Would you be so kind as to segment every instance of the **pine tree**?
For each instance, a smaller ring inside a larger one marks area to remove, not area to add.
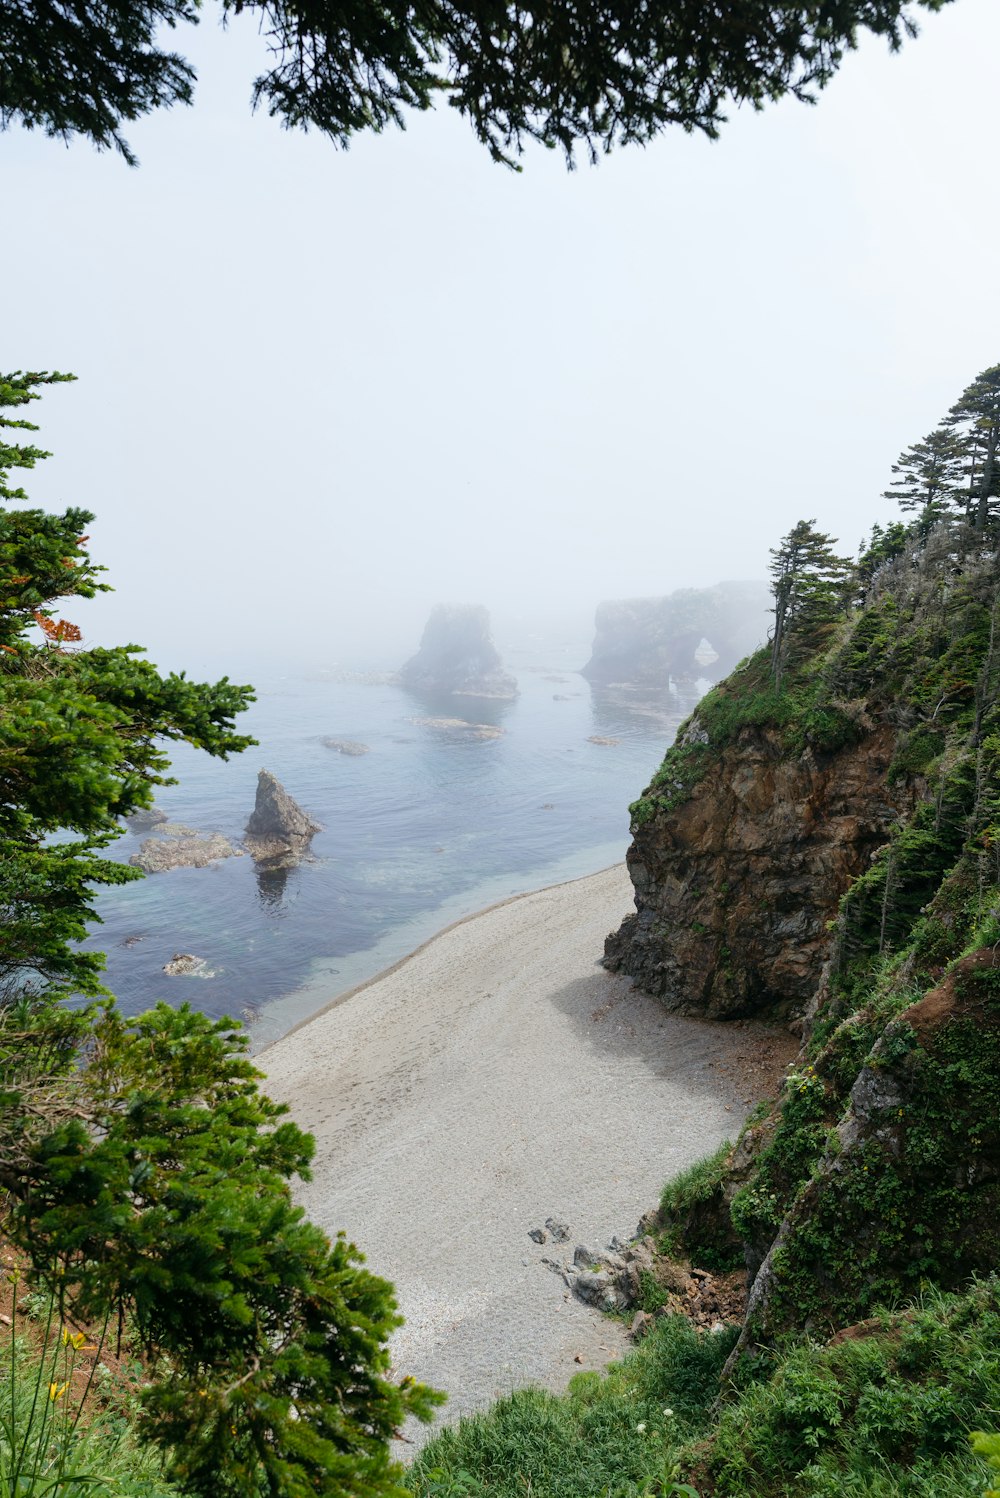
[[[962,479],[962,446],[954,432],[941,425],[924,439],[905,450],[892,467],[894,477],[883,497],[897,500],[902,511],[918,511],[916,518],[919,533],[925,536],[933,525],[946,514],[961,487]]]
[[[985,534],[992,512],[990,503],[1000,497],[1000,364],[982,372],[967,388],[945,418],[945,424],[953,429],[961,456],[961,470],[966,512],[977,531]]]
[[[438,1395],[390,1372],[387,1338],[399,1322],[391,1284],[364,1270],[361,1255],[342,1235],[332,1242],[293,1203],[289,1181],[308,1174],[314,1143],[262,1094],[238,1025],[165,1005],[126,1021],[103,996],[100,955],[81,951],[94,886],[142,876],[102,855],[130,812],[146,805],[169,767],[162,743],[181,738],[222,758],[254,742],[235,731],[233,718],[253,697],[248,687],[160,675],[136,647],[85,649],[78,626],[60,615],[66,597],[88,597],[104,586],[86,548],[90,512],[0,508],[0,1224],[68,1314],[125,1313],[151,1356],[167,1355],[169,1373],[143,1390],[146,1428],[169,1452],[171,1471],[191,1498],[401,1498],[389,1438],[409,1414],[427,1418]],[[28,496],[9,476],[49,455],[20,436],[37,429],[22,413],[43,387],[72,377],[20,372],[0,378],[0,500],[21,504]]]
[[[845,610],[845,584],[851,569],[850,561],[833,553],[835,539],[815,529],[815,520],[802,520],[785,536],[779,546],[770,551],[775,624],[772,640],[771,671],[776,687],[780,688],[783,671],[799,649],[814,644],[818,637]]]
[[[270,64],[254,82],[252,98],[289,127],[316,128],[342,145],[358,132],[404,123],[406,110],[426,110],[442,99],[464,116],[494,159],[511,163],[529,138],[571,154],[580,141],[592,159],[624,143],[646,143],[669,125],[715,137],[732,103],[758,108],[787,95],[808,101],[831,80],[862,29],[884,38],[894,50],[915,33],[914,9],[938,10],[947,0],[838,0],[834,3],[774,5],[774,0],[740,0],[740,4],[709,5],[703,0],[671,0],[670,4],[623,5],[617,0],[550,0],[545,4],[513,5],[504,0],[423,0],[359,0],[334,5],[325,0],[219,0],[220,18],[250,12],[267,42]],[[17,0],[0,6],[0,129],[15,121],[64,139],[77,133],[134,161],[121,126],[155,108],[191,101],[195,74],[187,59],[160,46],[166,31],[197,20],[203,0]]]

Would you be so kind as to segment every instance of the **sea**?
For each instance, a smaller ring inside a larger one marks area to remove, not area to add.
[[[707,681],[673,687],[659,695],[593,689],[579,672],[579,651],[527,646],[504,659],[519,681],[516,701],[415,696],[384,674],[336,669],[267,677],[256,682],[257,700],[238,725],[260,742],[242,754],[220,762],[185,745],[172,746],[174,784],[158,790],[156,802],[172,821],[239,841],[254,805],[258,769],[270,770],[320,827],[307,861],[283,873],[259,871],[249,856],[228,858],[203,868],[181,868],[101,891],[95,903],[100,922],[86,944],[107,954],[105,982],[129,1015],[161,1001],[243,1021],[256,1051],[402,958],[446,926],[504,899],[600,871],[623,859],[629,842],[629,803],[640,795]],[[180,952],[203,960],[199,975],[166,975],[163,965]],[[127,832],[111,855],[126,862],[149,833]],[[368,752],[351,756],[326,745],[329,738],[365,745]],[[502,730],[490,737],[461,723]]]

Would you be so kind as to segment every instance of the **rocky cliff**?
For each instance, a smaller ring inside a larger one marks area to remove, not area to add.
[[[770,594],[764,582],[723,582],[711,588],[678,590],[668,596],[603,602],[597,608],[592,656],[581,672],[595,685],[632,685],[665,690],[669,683],[703,678],[715,682],[729,674],[740,661],[758,647],[767,633]]]
[[[505,670],[492,639],[489,614],[485,607],[474,605],[439,605],[433,609],[423,632],[418,652],[399,670],[400,683],[417,692],[433,696],[451,695],[510,700],[518,695],[516,679]]]
[[[996,1265],[1000,1247],[1000,1133],[995,1121],[1000,1075],[1000,584],[990,539],[953,525],[928,532],[914,526],[880,565],[861,607],[848,604],[800,653],[778,690],[763,651],[702,700],[632,813],[634,840],[628,856],[637,910],[608,940],[606,961],[675,1008],[719,1019],[760,1012],[798,1024],[803,1051],[782,1092],[700,1182],[696,1207],[679,1213],[666,1192],[658,1224],[663,1243],[725,1263],[742,1256],[752,1283],[747,1320],[737,1354],[791,1330],[842,1328],[930,1283],[951,1291]]]
[[[897,736],[890,724],[871,725],[854,740],[829,751],[812,744],[792,753],[780,727],[748,724],[714,750],[697,711],[678,742],[678,750],[634,809],[633,840],[626,859],[636,893],[637,910],[606,943],[606,966],[630,975],[675,1010],[729,1019],[765,1010],[783,1016],[802,1013],[814,993],[829,946],[828,927],[852,881],[866,869],[900,814],[913,804],[915,789],[907,780],[887,785],[886,772],[894,757]],[[702,772],[682,797],[684,773],[701,760]]]

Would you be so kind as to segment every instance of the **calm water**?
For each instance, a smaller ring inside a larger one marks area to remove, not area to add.
[[[510,660],[522,690],[517,702],[500,704],[456,698],[431,703],[394,686],[291,677],[258,683],[258,702],[241,722],[261,743],[224,765],[179,745],[173,761],[179,784],[162,790],[157,801],[173,820],[238,839],[253,806],[258,768],[267,767],[323,828],[312,843],[314,858],[282,878],[258,878],[250,857],[231,858],[204,869],[180,869],[102,893],[97,906],[103,921],[91,943],[108,953],[107,982],[129,1013],[159,1000],[188,1001],[209,1013],[236,1015],[250,1024],[258,1047],[395,961],[450,922],[505,897],[597,871],[623,858],[628,842],[628,808],[655,770],[682,714],[678,703],[657,712],[600,701],[583,678],[564,665]],[[502,726],[501,738],[467,742],[412,721],[434,715]],[[205,958],[211,978],[167,977],[162,966],[177,951]],[[325,736],[362,741],[371,753],[351,758],[322,745]],[[126,860],[144,834],[122,838],[114,855]],[[591,736],[618,739],[614,746],[588,743]]]

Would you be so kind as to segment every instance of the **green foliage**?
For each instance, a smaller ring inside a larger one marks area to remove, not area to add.
[[[221,0],[221,19],[249,12],[267,39],[272,65],[256,80],[252,97],[289,126],[316,128],[343,145],[358,131],[403,123],[408,109],[427,109],[441,97],[466,117],[495,160],[510,161],[528,138],[562,150],[571,162],[574,142],[582,142],[592,158],[621,144],[648,141],[670,124],[716,136],[727,101],[760,107],[786,94],[808,100],[831,79],[862,28],[882,37],[894,48],[916,31],[906,0],[840,0],[834,7],[778,10],[766,0],[744,0],[737,16],[720,9],[709,17],[700,2],[626,9],[605,2],[515,8],[496,0],[486,5],[373,3],[332,8],[316,0]],[[100,8],[26,0],[0,13],[0,126],[17,121],[65,140],[77,133],[134,161],[120,127],[156,107],[191,101],[194,72],[183,56],[159,49],[157,31],[198,19],[197,0],[107,0]],[[946,0],[915,0],[923,9],[938,10]]]
[[[397,1474],[386,1443],[408,1413],[426,1418],[438,1397],[420,1385],[390,1381],[385,1340],[399,1322],[390,1285],[362,1269],[362,1257],[341,1235],[333,1244],[292,1203],[287,1183],[294,1174],[307,1176],[313,1144],[257,1087],[258,1074],[245,1056],[247,1040],[227,1022],[163,1005],[131,1022],[105,1006],[76,1037],[86,1041],[82,1054],[71,1051],[66,1036],[75,1033],[61,1006],[39,1002],[31,1014],[0,1015],[0,1047],[7,1024],[6,1054],[22,1056],[6,1097],[0,1141],[0,1180],[8,1199],[7,1233],[30,1256],[35,1276],[83,1316],[125,1306],[149,1351],[170,1359],[169,1376],[154,1382],[144,1398],[148,1429],[170,1454],[170,1471],[188,1493],[206,1498],[393,1493]],[[37,1058],[52,1052],[63,1058],[40,1075]]]
[[[991,1469],[995,1472],[1000,1471],[1000,1435],[978,1431],[971,1434],[970,1443],[976,1454],[984,1458]],[[1000,1489],[992,1485],[983,1492],[983,1498],[1000,1498]]]
[[[105,587],[86,551],[88,512],[74,508],[54,517],[37,510],[0,510],[0,954],[0,992],[14,992],[25,983],[51,982],[96,995],[103,959],[76,946],[95,917],[90,895],[93,887],[140,877],[137,871],[103,856],[103,851],[121,832],[121,818],[151,802],[154,786],[169,782],[164,744],[182,739],[222,759],[254,742],[235,731],[234,718],[253,699],[251,690],[223,680],[213,685],[192,683],[183,674],[159,675],[136,646],[84,650],[77,626],[56,616],[56,605],[69,596],[89,597]],[[0,498],[23,502],[25,491],[12,485],[11,470],[32,469],[47,453],[19,437],[38,428],[19,412],[39,397],[39,388],[73,379],[61,374],[19,373],[0,377]]]
[[[840,1494],[892,1498],[904,1493],[925,1498],[957,1498],[978,1491],[967,1452],[968,1432],[995,1411],[1000,1393],[1000,1290],[992,1279],[959,1296],[928,1292],[917,1305],[893,1315],[882,1312],[825,1348],[801,1339],[775,1357],[767,1376],[752,1382],[725,1405],[709,1441],[680,1454],[682,1470],[694,1463],[710,1478],[718,1498],[839,1498]]]
[[[851,563],[833,552],[834,538],[818,531],[812,519],[798,522],[772,553],[771,571],[775,621],[771,651],[771,673],[776,689],[780,687],[782,676],[787,667],[816,645],[845,610],[848,597],[847,583]]]
[[[418,1498],[487,1493],[493,1498],[604,1498],[640,1498],[640,1494],[684,1492],[684,1487],[671,1488],[672,1454],[678,1442],[696,1436],[706,1428],[723,1363],[733,1344],[733,1333],[699,1334],[683,1317],[659,1317],[646,1339],[619,1364],[612,1364],[604,1375],[593,1372],[577,1374],[565,1395],[556,1396],[537,1390],[522,1390],[434,1437],[406,1474],[407,1489]]]
[[[169,768],[163,745],[180,738],[223,758],[252,742],[234,731],[233,717],[252,698],[248,688],[160,676],[135,647],[85,650],[76,625],[54,618],[53,604],[64,595],[88,596],[98,585],[78,531],[91,517],[77,510],[55,517],[0,512],[0,1089],[0,1215],[6,1236],[28,1255],[35,1282],[48,1287],[62,1315],[127,1317],[158,1373],[143,1396],[143,1433],[158,1443],[187,1498],[387,1498],[399,1491],[388,1440],[407,1417],[427,1418],[440,1396],[410,1380],[391,1379],[386,1341],[399,1322],[391,1285],[364,1270],[362,1256],[341,1234],[333,1244],[291,1201],[290,1181],[308,1175],[313,1143],[261,1093],[238,1026],[165,1005],[128,1021],[107,1001],[70,1008],[67,994],[100,995],[100,960],[75,946],[86,930],[93,886],[135,876],[101,852],[121,831],[121,817],[147,804]],[[0,380],[0,433],[35,429],[11,415],[55,378],[31,373]],[[3,497],[24,498],[8,483],[11,468],[31,468],[44,452],[4,437],[0,460]],[[85,1478],[45,1491],[75,1498]]]
[[[88,1400],[93,1380],[73,1380],[85,1336],[58,1323],[53,1296],[45,1298],[41,1309],[44,1328],[41,1347],[35,1347],[18,1335],[16,1303],[9,1336],[0,1351],[0,1498],[166,1498],[173,1498],[177,1491],[163,1478],[159,1456],[153,1449],[137,1442],[134,1431],[93,1408],[93,1399]]]
[[[665,1183],[660,1199],[658,1240],[661,1252],[689,1257],[696,1265],[715,1272],[726,1272],[742,1264],[741,1246],[730,1224],[729,1213],[723,1192],[732,1146],[725,1140],[715,1151]],[[655,1303],[662,1304],[662,1291]]]

